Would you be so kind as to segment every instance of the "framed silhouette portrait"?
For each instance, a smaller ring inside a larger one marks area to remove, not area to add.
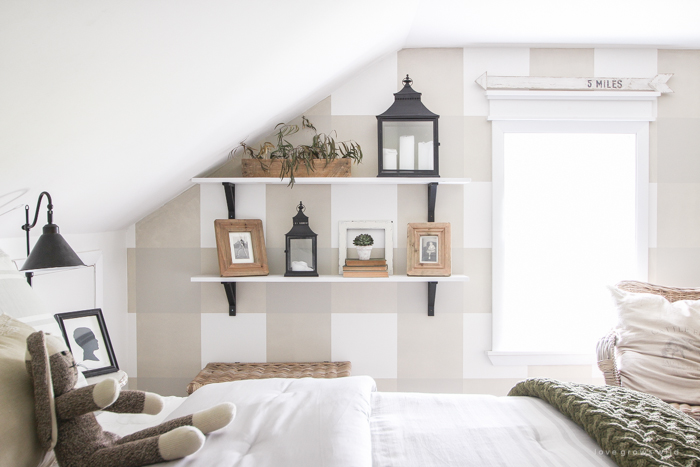
[[[74,358],[78,368],[86,378],[119,371],[119,369],[101,309],[86,310],[56,314],[54,316],[60,327],[65,341]]]

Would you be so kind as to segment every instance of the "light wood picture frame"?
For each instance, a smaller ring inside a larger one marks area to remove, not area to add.
[[[263,230],[262,221],[258,219],[219,219],[214,221],[220,273],[222,277],[256,276],[269,274]]]
[[[356,230],[362,233],[368,233],[361,231],[380,230],[384,230],[384,259],[386,259],[388,274],[393,275],[393,221],[339,221],[339,274],[343,275],[343,267],[346,264],[348,244],[348,230]]]
[[[407,229],[407,276],[451,276],[451,223],[432,223],[409,223]]]

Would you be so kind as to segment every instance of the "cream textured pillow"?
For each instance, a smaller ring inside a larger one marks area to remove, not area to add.
[[[611,286],[612,293],[617,307],[617,360],[623,387],[654,395],[665,401],[700,405],[700,300],[682,300],[671,303],[661,296],[652,294],[626,292]]]
[[[31,327],[6,315],[0,314],[0,466],[35,467],[41,463],[45,455],[38,442],[35,425],[33,388],[25,366],[26,340],[27,336],[35,331]]]

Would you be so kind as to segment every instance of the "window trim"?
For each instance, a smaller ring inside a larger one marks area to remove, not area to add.
[[[565,354],[554,352],[524,352],[500,351],[502,340],[500,335],[501,323],[505,318],[502,311],[503,269],[503,240],[501,236],[503,219],[504,135],[510,133],[630,133],[636,134],[636,209],[638,270],[637,277],[631,279],[646,281],[648,277],[649,219],[649,118],[643,118],[624,121],[602,117],[597,120],[571,120],[569,111],[561,120],[555,117],[560,106],[554,106],[551,119],[531,119],[524,118],[500,120],[496,118],[492,118],[493,184],[493,272],[492,351],[486,352],[494,365],[545,365],[588,364],[595,363],[595,348],[586,354]]]

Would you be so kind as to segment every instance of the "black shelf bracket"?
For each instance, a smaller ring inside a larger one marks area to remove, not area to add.
[[[435,308],[436,289],[438,282],[428,282],[428,316],[434,316]]]
[[[228,219],[235,219],[235,184],[228,182],[221,182],[224,188],[228,210]]]
[[[224,188],[228,210],[228,219],[235,219],[235,184],[228,182],[221,182]],[[236,316],[236,282],[221,282],[224,287],[229,304],[229,316]]]
[[[224,286],[229,304],[229,316],[236,316],[236,282],[222,282],[223,287]]]
[[[438,184],[437,182],[432,182],[427,184],[428,190],[428,222],[435,222],[435,209],[437,192]]]

